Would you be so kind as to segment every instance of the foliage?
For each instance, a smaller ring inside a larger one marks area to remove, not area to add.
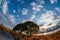
[[[22,24],[18,24],[12,29],[18,31],[21,33],[23,32],[21,31],[26,31],[27,29],[25,25],[21,23]]]
[[[26,21],[26,22],[22,24],[26,25],[28,30],[27,31],[28,34],[30,35],[38,32],[39,30],[39,26],[33,22],[31,21]]]
[[[31,21],[26,21],[26,22],[19,24],[18,24],[12,29],[15,30],[16,30],[22,33],[22,32],[26,31],[25,32],[30,35],[38,32],[39,30],[39,26],[33,22]]]

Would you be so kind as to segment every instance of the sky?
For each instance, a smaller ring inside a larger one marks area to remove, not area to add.
[[[22,23],[26,21],[32,21],[38,24],[39,25],[48,25],[51,27],[51,26],[55,26],[60,24],[60,0],[0,0],[0,24],[3,24],[9,27],[10,28],[12,28],[16,25],[20,23]],[[48,24],[52,24],[50,25]]]

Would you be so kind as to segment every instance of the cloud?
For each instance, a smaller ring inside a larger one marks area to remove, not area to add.
[[[36,15],[34,14],[28,19],[23,19],[22,23],[28,21],[33,21],[33,19],[34,19]]]
[[[22,5],[24,2],[24,0],[16,0],[19,1]]]
[[[35,14],[33,15],[28,19],[23,19],[22,23],[28,21],[33,21],[34,17],[35,19]]]
[[[33,3],[32,1],[31,6],[36,6],[37,5],[34,1]]]
[[[45,35],[55,33],[59,30],[60,30],[60,28],[58,29],[53,31],[41,33],[37,34],[38,35]]]
[[[31,3],[31,4],[33,12],[34,13],[39,12],[43,7],[43,5],[39,4],[38,6],[38,3],[34,2]]]
[[[19,15],[16,16],[19,17]]]
[[[53,4],[58,1],[56,0],[50,0],[51,4]]]
[[[3,0],[0,0],[0,5],[2,1]]]
[[[36,3],[42,4],[46,3],[43,1],[45,0],[35,0],[38,2]]]
[[[41,21],[38,23],[48,24],[52,23],[55,18],[56,15],[57,14],[51,11],[47,11],[46,13],[41,16],[39,20]]]
[[[40,12],[43,7],[44,3],[45,3],[44,0],[36,0],[36,2],[31,2],[30,5],[32,6],[33,14],[37,14],[35,13]]]
[[[6,15],[6,13],[8,9],[8,4],[6,0],[3,4],[2,10],[4,15],[5,13]]]
[[[13,23],[14,25],[15,21],[15,17],[13,15],[9,15],[9,17],[8,17],[10,21],[10,23]]]
[[[32,15],[30,19],[32,21],[35,17],[35,15]]]
[[[40,27],[40,32],[45,32],[49,30],[53,30],[57,27],[58,23],[60,24],[60,15],[57,15],[55,12],[51,11],[47,11],[45,12],[47,13],[43,14],[42,15],[38,21],[37,22],[39,25],[43,25],[41,26]],[[59,25],[59,26],[60,26],[60,25]]]
[[[13,13],[16,13],[16,10],[13,10]]]
[[[22,22],[23,23],[27,21],[29,21],[29,19],[23,19]]]
[[[0,13],[0,24],[4,24],[3,25],[9,28],[14,27],[13,23],[12,25],[9,18],[10,17],[3,15],[5,14]]]
[[[0,9],[3,7],[1,6],[2,4],[2,0],[0,0]]]
[[[24,8],[23,7],[22,14],[23,15],[24,15],[28,14],[28,9]]]
[[[43,6],[41,5],[38,5],[34,6],[32,10],[37,11],[37,12],[41,10],[42,7],[43,9]]]
[[[57,7],[54,9],[60,13],[60,8],[58,7]]]

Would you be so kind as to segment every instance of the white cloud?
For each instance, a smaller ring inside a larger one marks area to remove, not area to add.
[[[53,4],[58,1],[56,0],[50,0],[51,4]]]
[[[3,0],[0,0],[0,5],[2,1]]]
[[[9,17],[8,17],[10,21],[10,23],[13,23],[14,25],[15,21],[15,17],[13,15],[9,15]]]
[[[34,13],[39,12],[43,7],[43,5],[39,4],[38,6],[38,3],[34,2],[31,3],[31,4],[33,12]]]
[[[28,9],[24,8],[23,8],[22,13],[24,15],[28,14]]]
[[[33,15],[32,15],[30,19],[31,21],[35,18],[35,14]]]
[[[19,15],[16,16],[19,17]]]
[[[21,3],[22,5],[24,2],[24,0],[15,0]]]
[[[57,7],[54,9],[60,13],[60,8],[58,7]]]
[[[46,13],[41,16],[39,20],[40,20],[39,24],[40,22],[44,24],[48,24],[52,23],[55,18],[56,13],[55,15],[55,13],[51,11],[47,11]]]
[[[37,6],[34,6],[32,10],[36,11],[37,12],[41,10],[42,7],[43,9],[43,6],[39,5],[35,5]]]
[[[53,31],[41,33],[39,31],[39,34],[34,34],[37,35],[45,35],[55,33],[60,30],[60,28],[58,29]]]
[[[7,1],[5,2],[4,3],[2,8],[3,14],[7,14],[6,13],[8,9],[8,5]]]
[[[45,9],[45,8],[42,10],[47,11],[49,11]]]
[[[30,20],[26,19],[23,19],[22,22],[23,23]]]
[[[40,4],[44,4],[45,3],[44,0],[41,0],[40,3]]]
[[[2,0],[0,0],[0,8],[3,8],[1,7],[2,3]]]
[[[56,28],[56,25],[58,25],[58,22],[60,25],[59,21],[60,23],[60,15],[56,16],[58,15],[52,11],[48,11],[44,14],[43,14],[37,22],[39,25],[42,24],[43,24],[42,28],[40,25],[40,31],[44,32],[48,30],[46,29],[54,30],[52,29]],[[50,24],[50,25],[49,26],[49,24]],[[43,31],[43,29],[44,29],[44,30]]]
[[[13,13],[16,13],[16,10],[13,10]]]
[[[22,23],[28,21],[33,21],[34,17],[35,19],[35,14],[33,15],[28,19],[23,19]]]
[[[32,6],[33,13],[35,14],[40,11],[41,11],[41,10],[43,7],[44,2],[45,4],[44,0],[36,0],[36,2],[32,2],[30,5]]]
[[[35,0],[38,2],[36,3],[42,4],[46,3],[43,1],[45,0]]]
[[[36,6],[37,5],[34,1],[33,3],[32,1],[31,6]]]

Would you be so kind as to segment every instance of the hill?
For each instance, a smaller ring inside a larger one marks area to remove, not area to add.
[[[35,34],[35,35],[25,35],[25,34],[20,34],[20,33],[13,30],[10,30],[9,28],[6,27],[4,25],[0,24],[0,34],[2,34],[2,35],[0,35],[0,40],[2,36],[2,40],[3,40],[3,39],[5,37],[5,38],[11,38],[7,40],[10,40],[11,39],[11,40],[14,39],[14,40],[60,40],[60,30],[54,33],[51,34],[47,34],[47,35],[37,35]],[[1,32],[1,31],[3,31]],[[2,33],[3,32],[3,34]],[[16,37],[14,38],[14,37]],[[2,35],[3,35],[3,36]],[[7,37],[6,37],[7,36]]]
[[[14,36],[10,33],[10,29],[5,27],[1,24],[0,25],[0,40],[15,40]]]
[[[0,24],[0,30],[4,31],[5,32],[10,32],[11,30],[3,25],[4,24]]]
[[[56,31],[58,32],[48,35],[50,34],[46,35],[30,35],[32,36],[26,35],[16,35],[19,37],[16,37],[16,40],[18,39],[19,40],[60,40],[60,31]]]

